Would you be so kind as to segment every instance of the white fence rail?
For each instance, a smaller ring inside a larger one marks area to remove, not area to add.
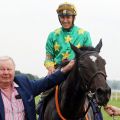
[[[116,100],[120,99],[120,90],[112,90],[111,99],[112,101],[113,99]]]

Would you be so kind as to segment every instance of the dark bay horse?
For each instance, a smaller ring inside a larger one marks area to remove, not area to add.
[[[57,111],[58,107],[57,109],[55,101],[55,95],[51,96],[47,104],[44,114],[44,120],[97,120],[94,118],[90,118],[92,119],[86,118],[85,117],[86,111],[89,107],[84,108],[86,107],[84,106],[89,106],[84,104],[88,101],[88,105],[90,101],[88,98],[88,96],[92,96],[91,98],[95,100],[99,106],[103,106],[106,105],[109,100],[111,94],[111,90],[106,81],[106,75],[105,64],[106,64],[104,59],[99,55],[100,50],[102,46],[102,42],[100,39],[100,41],[95,48],[91,47],[82,47],[79,49],[76,47],[72,45],[71,46],[76,55],[75,60],[75,64],[72,70],[67,77],[67,78],[58,88],[58,96],[59,100],[57,102],[59,105],[59,110]]]

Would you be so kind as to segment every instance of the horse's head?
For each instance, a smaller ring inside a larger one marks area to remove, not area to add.
[[[105,66],[106,62],[105,61],[99,54],[100,50],[102,46],[102,42],[100,39],[100,41],[96,47],[95,48],[91,47],[82,47],[79,49],[71,44],[71,46],[75,53],[76,55],[76,59],[75,57],[76,63],[76,67],[78,75],[81,79],[80,78],[81,89],[84,91],[89,92],[89,91],[93,93],[99,105],[106,105],[109,100],[111,94],[111,90],[107,83],[106,78],[107,75],[106,74]]]

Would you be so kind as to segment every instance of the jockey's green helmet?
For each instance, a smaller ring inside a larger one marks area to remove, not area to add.
[[[58,16],[76,16],[77,14],[75,6],[73,4],[66,2],[64,3],[59,5],[56,11],[57,11]]]

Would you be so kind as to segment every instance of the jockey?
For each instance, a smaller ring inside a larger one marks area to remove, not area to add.
[[[56,11],[57,11],[59,21],[61,25],[61,27],[56,29],[52,32],[49,35],[46,44],[46,58],[44,64],[48,71],[48,74],[50,74],[54,72],[56,67],[57,66],[63,62],[64,60],[68,60],[69,61],[73,59],[74,59],[75,55],[73,51],[70,46],[70,42],[71,43],[77,47],[80,48],[82,46],[91,46],[92,44],[89,32],[81,28],[74,25],[74,22],[77,14],[75,6],[72,4],[66,2],[64,3],[59,5]]]
[[[71,43],[77,47],[80,48],[82,46],[91,46],[92,44],[92,43],[89,32],[85,31],[85,30],[74,25],[75,18],[77,14],[75,6],[72,4],[66,2],[64,3],[59,5],[56,11],[57,11],[59,21],[61,25],[61,27],[56,29],[52,32],[49,35],[46,44],[46,58],[44,62],[44,64],[48,71],[48,74],[52,74],[55,70],[61,63],[65,61],[69,61],[73,59],[74,59],[75,55],[72,49],[71,48],[70,43]],[[48,95],[49,91],[45,92],[41,95],[41,102],[38,104],[37,111],[39,114],[39,105],[40,107],[43,101],[44,97]]]

